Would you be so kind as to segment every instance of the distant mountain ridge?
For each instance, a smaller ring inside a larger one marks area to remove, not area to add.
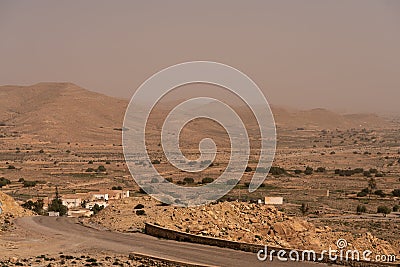
[[[34,135],[41,140],[60,142],[88,141],[92,142],[121,143],[121,132],[117,129],[121,129],[126,108],[129,100],[115,98],[86,90],[72,83],[39,83],[31,86],[0,86],[0,123],[12,126],[12,130],[25,134]],[[338,128],[372,128],[388,126],[388,122],[375,114],[359,114],[343,115],[324,109],[315,109],[303,111],[290,111],[279,107],[271,106],[278,127],[294,129],[301,128],[333,129]],[[213,107],[213,103],[208,103],[204,106],[208,108]]]

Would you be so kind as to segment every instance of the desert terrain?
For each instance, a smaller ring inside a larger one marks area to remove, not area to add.
[[[258,162],[259,133],[249,110],[241,106],[234,107],[246,122],[251,144],[251,155],[246,172],[233,190],[217,203],[193,208],[180,208],[162,205],[142,192],[128,171],[122,149],[122,124],[128,100],[114,98],[91,92],[71,83],[42,83],[29,86],[0,86],[0,175],[5,183],[0,190],[1,211],[0,218],[0,235],[1,261],[18,263],[23,260],[35,264],[53,263],[62,265],[72,261],[82,265],[95,263],[92,257],[106,265],[116,262],[122,266],[137,264],[124,255],[113,252],[108,254],[100,249],[79,253],[80,249],[60,246],[58,251],[43,246],[43,251],[51,251],[51,256],[23,242],[30,234],[15,218],[45,214],[57,192],[61,200],[79,200],[79,204],[68,202],[70,215],[76,217],[86,210],[91,216],[78,219],[81,223],[122,233],[142,232],[146,222],[188,233],[250,243],[265,244],[297,249],[313,249],[320,251],[334,244],[340,238],[345,238],[351,247],[361,250],[370,249],[376,254],[400,256],[400,199],[400,121],[393,117],[382,117],[372,114],[339,114],[325,109],[293,110],[272,106],[277,128],[277,149],[273,167],[263,185],[255,192],[249,193],[247,189]],[[146,131],[146,139],[149,155],[158,171],[172,182],[184,186],[196,186],[214,181],[227,166],[230,150],[229,141],[223,128],[216,123],[201,119],[189,123],[182,131],[180,142],[184,155],[191,159],[199,157],[198,142],[207,136],[216,141],[218,153],[212,165],[201,173],[184,173],[169,164],[160,145],[160,129],[165,115],[178,101],[170,101],[160,105],[151,115]],[[283,197],[283,205],[260,204],[267,197]],[[37,210],[25,204],[29,201],[35,203],[43,199],[43,205]],[[90,203],[104,205],[104,209],[94,211]],[[198,107],[212,109],[211,103],[206,107]]]

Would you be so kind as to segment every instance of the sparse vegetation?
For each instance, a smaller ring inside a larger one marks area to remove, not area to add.
[[[30,200],[21,205],[24,208],[32,211],[40,215],[44,215],[44,208],[43,210],[44,203],[43,199],[40,199],[34,202]]]
[[[301,213],[304,215],[308,213],[309,209],[309,205],[305,203],[302,203],[300,209]]]
[[[186,179],[185,177],[183,181],[187,184],[193,184],[194,183],[194,179],[190,177],[186,177]]]
[[[312,175],[313,173],[313,168],[312,168],[308,166],[307,166],[304,172],[306,176],[307,175]]]
[[[377,209],[377,213],[379,213],[383,214],[384,218],[385,216],[386,218],[387,214],[390,214],[392,210],[388,207],[386,206],[379,206]]]
[[[112,190],[122,190],[122,186],[114,186],[113,185]]]
[[[205,184],[211,183],[215,180],[214,179],[210,177],[206,177],[202,179],[202,183]]]
[[[23,187],[34,187],[36,186],[38,182],[36,181],[32,181],[24,180],[23,183]]]
[[[10,180],[3,177],[1,177],[0,180],[0,188],[2,188],[2,187],[7,185],[12,183],[11,182]]]
[[[394,189],[392,192],[393,196],[398,197],[400,197],[400,189]]]
[[[362,205],[358,205],[357,208],[357,212],[358,214],[365,213],[367,210],[366,206]]]

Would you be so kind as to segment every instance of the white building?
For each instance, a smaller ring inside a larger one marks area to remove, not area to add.
[[[265,197],[264,203],[267,205],[282,205],[283,203],[283,197]]]
[[[92,199],[95,200],[101,200],[108,201],[109,199],[109,194],[107,193],[95,193],[92,195]]]
[[[50,211],[49,213],[48,211],[48,216],[53,217],[59,217],[60,216],[59,212]]]
[[[62,205],[69,207],[67,208],[70,209],[77,208],[81,207],[82,202],[81,198],[62,198]]]

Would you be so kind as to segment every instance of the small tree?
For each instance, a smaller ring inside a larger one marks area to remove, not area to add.
[[[96,203],[91,210],[93,213],[93,215],[95,215],[100,212],[100,211],[104,209],[104,207],[102,204],[101,206]]]
[[[363,205],[358,205],[357,208],[357,212],[358,214],[365,213],[367,210],[365,206]]]
[[[372,191],[377,188],[377,186],[375,178],[371,177],[368,182],[369,193],[371,194]],[[370,195],[369,196],[370,198]]]
[[[398,197],[400,197],[400,189],[394,189],[392,192],[393,196]]]
[[[388,213],[389,214],[391,213],[391,209],[389,207],[385,206],[379,206],[377,209],[377,213],[382,213],[384,217],[386,217]]]
[[[300,210],[304,216],[309,210],[309,208],[308,204],[304,203],[303,202],[300,208]]]
[[[307,166],[304,173],[307,175],[311,175],[313,172],[313,168],[312,168],[308,166]]]
[[[51,203],[48,208],[48,212],[49,211],[59,212],[60,216],[67,214],[68,210],[67,206],[63,205],[62,202],[62,201],[59,195],[58,189],[56,186],[56,194],[55,198],[51,201]]]

